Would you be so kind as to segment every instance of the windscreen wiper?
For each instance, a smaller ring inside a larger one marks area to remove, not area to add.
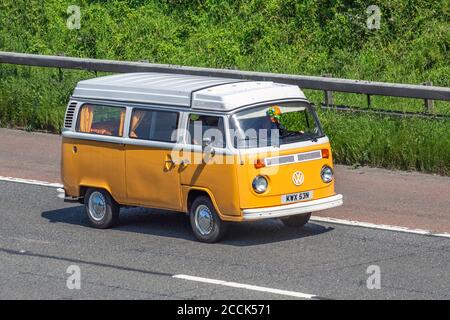
[[[303,135],[305,134],[299,131],[282,131],[280,137],[281,135],[281,138],[291,137],[299,135]]]
[[[304,141],[308,140],[310,140],[313,142],[317,142],[318,140],[316,136],[309,133],[302,132],[298,131],[287,131],[280,135],[282,137],[280,138],[285,138],[299,136],[305,137]]]

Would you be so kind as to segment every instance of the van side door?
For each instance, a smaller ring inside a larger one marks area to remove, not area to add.
[[[207,190],[211,195],[222,215],[232,215],[236,216],[240,214],[239,205],[239,193],[236,172],[236,157],[229,153],[227,146],[226,129],[226,117],[221,115],[208,114],[204,113],[191,112],[187,114],[184,125],[185,131],[185,141],[186,145],[182,157],[183,161],[187,164],[181,168],[181,180],[182,188],[193,189]]]
[[[127,196],[129,204],[138,205],[171,210],[181,210],[181,200],[180,175],[176,166],[171,157],[171,153],[176,144],[176,139],[174,132],[178,127],[180,116],[179,111],[142,108],[133,108],[129,122],[128,135],[126,142],[126,155],[125,163]]]

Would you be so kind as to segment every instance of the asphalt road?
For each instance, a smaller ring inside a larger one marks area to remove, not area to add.
[[[66,204],[58,199],[54,188],[7,182],[0,183],[0,299],[101,299],[105,298],[142,299],[286,299],[291,297],[277,294],[178,279],[172,276],[180,274],[221,280],[317,295],[321,297],[335,299],[450,299],[450,239],[321,223],[310,223],[301,229],[287,229],[277,220],[233,225],[223,242],[215,244],[204,244],[194,240],[187,217],[181,214],[144,209],[122,209],[120,226],[106,231],[88,228],[82,205]],[[67,269],[71,265],[78,265],[81,271],[81,290],[71,290],[66,287]],[[380,266],[382,288],[368,290],[366,283],[368,277],[367,268],[372,265]]]
[[[400,226],[415,229],[424,229],[440,233],[445,232],[450,234],[450,177],[439,176],[414,172],[393,171],[382,169],[365,167],[356,169],[346,166],[337,165],[335,169],[336,173],[336,190],[344,195],[344,206],[312,214],[316,216],[343,219],[370,223]],[[0,176],[30,179],[52,182],[60,182],[60,152],[61,138],[57,135],[27,132],[0,128]]]

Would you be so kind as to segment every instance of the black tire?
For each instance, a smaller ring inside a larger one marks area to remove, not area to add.
[[[101,189],[89,188],[86,192],[84,198],[84,203],[87,216],[91,226],[95,228],[101,229],[105,229],[110,228],[118,223],[119,218],[120,208],[119,204],[115,201],[107,191]],[[102,198],[98,195],[101,195],[103,200],[105,204],[105,208],[103,216],[99,216],[95,217],[89,206],[91,197],[95,196]]]
[[[309,220],[311,216],[311,213],[307,213],[303,214],[295,215],[284,218],[281,219],[281,220],[285,226],[290,227],[301,227],[308,223]]]
[[[228,225],[227,223],[221,220],[208,196],[198,196],[193,202],[190,209],[189,213],[191,226],[194,234],[199,241],[209,243],[213,243],[219,241],[224,235],[227,229]],[[205,209],[206,211],[206,206],[209,211],[211,219],[210,229],[209,233],[201,232],[201,228],[197,226],[196,219],[196,215],[200,214],[200,210],[197,214],[197,210]]]

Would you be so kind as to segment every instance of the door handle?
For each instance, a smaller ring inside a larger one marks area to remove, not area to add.
[[[180,166],[186,166],[191,163],[190,162],[190,161],[186,159],[183,159],[182,161],[181,159]]]
[[[191,163],[188,161],[190,160],[186,160],[184,159],[180,161],[179,165],[181,166],[185,166]],[[164,162],[169,165],[173,166],[177,165],[177,163],[171,159],[167,160]]]
[[[166,156],[166,159],[164,163],[165,164],[165,168],[166,170],[170,170],[178,164],[180,167],[184,167],[191,163],[190,162],[190,161],[186,159],[181,160],[179,163],[176,163],[170,156]]]
[[[177,164],[171,159],[167,160],[166,159],[165,163],[170,165],[173,166]]]
[[[168,171],[172,169],[176,164],[172,159],[170,156],[171,155],[167,155],[165,160],[164,163],[164,167],[166,171]]]

